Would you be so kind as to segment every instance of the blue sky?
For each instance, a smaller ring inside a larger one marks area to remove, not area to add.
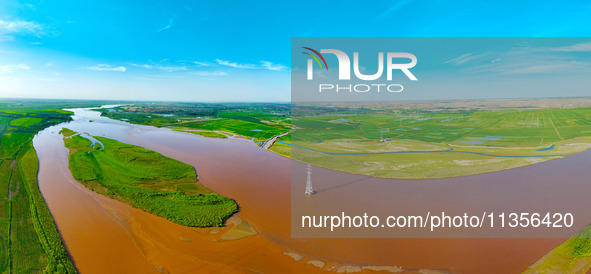
[[[25,1],[1,0],[0,5],[0,97],[201,101],[290,101],[290,37],[336,37],[525,36],[591,36],[591,26],[587,18],[591,17],[591,3],[587,1],[413,1],[409,0],[391,1],[299,1],[282,4],[277,1],[107,1]]]

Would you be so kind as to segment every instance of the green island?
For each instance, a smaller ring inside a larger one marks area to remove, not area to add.
[[[0,100],[0,273],[33,273],[37,272],[52,273],[77,273],[76,269],[71,261],[49,210],[46,205],[38,186],[37,176],[39,167],[38,159],[32,144],[33,136],[39,131],[49,126],[71,120],[69,112],[57,109],[68,106],[77,106],[81,104],[63,101],[47,102],[12,100]]]
[[[127,144],[114,140],[102,137],[94,137],[99,142],[94,142],[64,127],[60,132],[64,137],[64,142],[70,153],[70,161],[69,166],[74,178],[93,191],[129,204],[132,206],[182,225],[196,227],[203,227],[222,226],[227,218],[237,212],[238,207],[234,200],[217,194],[200,184],[197,179],[195,169],[189,165],[144,148]]]

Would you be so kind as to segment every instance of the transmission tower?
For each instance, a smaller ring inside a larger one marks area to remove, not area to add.
[[[315,193],[313,190],[312,186],[311,175],[311,167],[309,164],[307,167],[307,178],[305,194],[308,198],[309,197]]]

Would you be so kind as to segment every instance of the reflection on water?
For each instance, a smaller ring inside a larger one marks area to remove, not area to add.
[[[371,265],[397,265],[414,268],[445,269],[456,272],[515,272],[524,269],[562,241],[561,239],[291,239],[290,197],[291,165],[289,160],[253,145],[249,140],[206,138],[202,136],[111,120],[86,109],[74,109],[75,115],[73,121],[46,129],[35,137],[34,144],[40,159],[39,185],[77,267],[84,273],[145,273],[163,271],[180,272],[211,271],[300,272],[317,270],[314,266],[298,263],[281,253],[288,250],[306,254],[307,258],[332,262]],[[184,227],[91,192],[73,179],[68,169],[67,154],[59,130],[63,127],[95,136],[103,136],[154,150],[164,155],[195,166],[201,183],[220,194],[235,199],[240,207],[240,216],[248,221],[260,233],[255,236],[231,242],[215,242],[210,239],[209,230]],[[502,198],[503,192],[496,191],[487,178],[486,183],[448,180],[452,186],[425,181],[396,181],[396,191],[384,181],[319,168],[315,170],[317,195],[316,203],[354,208],[358,201],[371,209],[379,204],[366,202],[388,198],[401,205],[424,202],[434,198],[440,202],[453,199],[476,199],[451,193],[455,187],[466,187],[472,192],[482,191],[504,203],[525,194],[525,190],[538,182],[522,182],[514,186],[518,194]],[[504,192],[512,182],[503,182],[501,174],[497,178]],[[549,194],[541,191],[531,191],[531,197],[545,197]],[[552,187],[551,182],[539,182],[545,192]],[[294,186],[294,192],[303,193],[303,186]],[[433,188],[433,192],[423,196],[421,190]],[[293,168],[306,168],[296,163]],[[564,196],[570,194],[564,191],[560,195]]]

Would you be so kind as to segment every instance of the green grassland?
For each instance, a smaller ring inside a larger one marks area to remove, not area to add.
[[[292,157],[291,154],[292,150],[291,146],[281,143],[277,143],[277,142],[268,149],[280,155],[290,158]]]
[[[131,106],[124,106],[109,110],[101,110],[103,116],[133,123],[161,127],[168,127],[174,130],[192,133],[207,137],[222,138],[229,136],[251,139],[259,144],[275,136],[290,130],[291,126],[289,114],[289,107],[279,104],[192,104],[172,103],[170,104],[138,104]]]
[[[272,126],[266,124],[226,118],[217,118],[219,119],[214,119],[199,121],[189,121],[176,124],[178,126],[191,129],[200,129],[212,131],[222,131],[234,133],[241,136],[253,138],[258,141],[263,141],[289,130],[288,128]]]
[[[591,226],[587,226],[587,227],[551,251],[522,273],[588,273],[591,268]]]
[[[37,184],[38,160],[32,145],[32,139],[35,133],[48,126],[70,120],[70,112],[48,108],[56,106],[52,104],[47,105],[33,104],[28,101],[23,104],[13,101],[0,101],[0,273],[34,273],[38,272],[53,273],[77,273],[69,257],[49,211],[42,196]]]
[[[22,127],[28,127],[39,123],[44,120],[42,118],[24,117],[23,118],[19,118],[12,120],[10,124],[11,126]]]
[[[555,157],[518,158],[509,158],[493,157],[470,154],[432,153],[386,154],[358,155],[328,155],[292,147],[291,155],[296,155],[297,159],[304,162],[327,168],[384,178],[412,179],[456,177],[508,169],[538,163]]]
[[[224,139],[229,137],[227,136],[232,136],[232,133],[222,133],[219,131],[212,131],[196,129],[190,129],[183,127],[178,127],[170,126],[172,127],[167,127],[173,130],[183,132],[190,133],[206,137],[215,138],[219,138]]]
[[[104,149],[90,147],[91,141],[66,129],[61,132],[66,136],[65,145],[70,151],[70,169],[75,179],[79,181],[93,191],[127,203],[135,207],[182,225],[200,227],[222,226],[225,220],[237,211],[237,205],[233,200],[219,195],[199,184],[193,167],[144,148],[123,143],[103,137],[95,137],[104,145]]]
[[[75,273],[76,271],[63,244],[50,212],[47,207],[44,199],[37,185],[37,177],[39,166],[37,156],[33,148],[29,147],[19,162],[19,167],[28,197],[28,204],[30,211],[30,218],[35,229],[36,233],[29,233],[32,243],[34,239],[38,239],[42,248],[47,254],[47,266],[44,272],[59,273]],[[27,246],[23,246],[22,251],[32,255],[31,248]],[[36,257],[33,256],[24,256],[27,263]],[[23,210],[15,212],[27,212],[23,207]],[[19,221],[19,226],[23,226],[22,222]],[[26,227],[30,229],[30,224]]]
[[[388,178],[404,178],[409,179],[454,177],[495,171],[528,165],[583,151],[591,147],[591,109],[587,108],[563,109],[512,110],[451,112],[378,110],[371,113],[363,112],[357,116],[354,112],[328,113],[323,115],[295,117],[291,118],[296,129],[291,135],[290,141],[279,140],[310,149],[292,148],[291,154],[286,151],[285,144],[276,143],[271,150],[298,160],[320,166],[350,172]],[[338,153],[368,153],[365,155],[329,155],[319,152]],[[438,153],[403,153],[397,154],[391,152],[416,152],[419,151],[454,151]],[[502,156],[533,156],[528,158],[495,157],[489,155]],[[456,152],[466,152],[488,154],[482,155]],[[554,155],[551,157],[540,157],[546,155]]]
[[[307,117],[295,117],[293,124],[299,128],[297,136],[299,140],[311,142],[325,141],[337,139],[400,140],[410,140],[466,146],[509,147],[521,146],[538,147],[551,144],[557,141],[586,136],[591,136],[591,109],[587,108],[573,109],[525,110],[489,111],[466,113],[433,113],[425,112],[403,113],[379,113],[368,115],[350,115]]]

